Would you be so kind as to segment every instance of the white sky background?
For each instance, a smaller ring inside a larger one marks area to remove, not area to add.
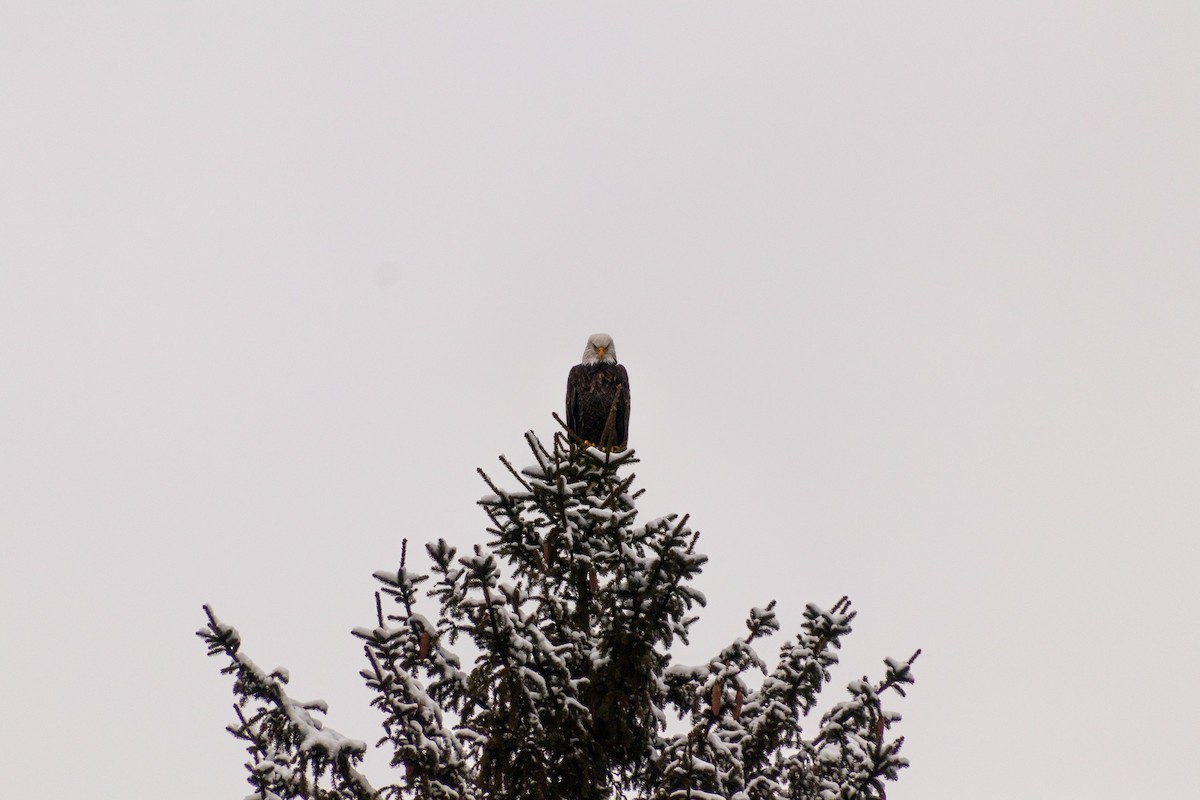
[[[372,570],[396,567],[401,539],[481,542],[483,486],[474,471],[503,451],[524,465],[523,431],[553,432],[567,374],[591,332],[610,331],[630,372],[642,513],[690,512],[711,562],[699,585],[711,602],[684,662],[700,662],[740,632],[747,608],[777,598],[785,631],[795,631],[804,605],[849,595],[861,612],[835,683],[882,671],[881,659],[924,648],[902,723],[912,764],[889,798],[1189,797],[1200,780],[1197,611],[1200,341],[1200,5],[1036,2],[1019,3],[331,4],[6,4],[0,15],[0,525],[5,541],[0,600],[3,783],[12,797],[235,797],[246,794],[240,745],[229,736],[231,686],[195,636],[204,601],[241,630],[253,659],[290,668],[297,697],[328,699],[334,728],[372,742],[381,730],[359,676],[362,654],[348,629],[373,620]]]

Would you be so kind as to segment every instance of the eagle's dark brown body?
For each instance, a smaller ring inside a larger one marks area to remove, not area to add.
[[[625,367],[619,364],[602,362],[594,364],[577,364],[569,372],[566,401],[566,422],[569,429],[577,436],[594,446],[622,449],[627,446],[630,411],[630,399],[629,380]],[[613,428],[608,438],[601,440],[613,399],[619,392]]]

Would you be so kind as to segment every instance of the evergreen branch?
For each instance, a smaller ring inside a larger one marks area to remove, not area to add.
[[[353,766],[361,760],[366,748],[363,742],[346,738],[317,719],[310,712],[325,712],[325,704],[320,701],[303,703],[293,700],[286,692],[287,673],[280,669],[267,674],[240,650],[241,640],[237,630],[220,622],[208,605],[203,605],[209,624],[196,633],[208,646],[209,655],[224,655],[230,662],[221,672],[235,675],[234,692],[238,699],[234,708],[240,724],[228,728],[234,736],[250,743],[251,760],[247,764],[251,783],[262,797],[301,798],[316,800],[373,800],[380,795]],[[328,772],[331,789],[321,788],[320,781]],[[248,706],[254,710],[248,719],[243,712]]]
[[[522,478],[520,474],[513,466],[506,456],[502,455],[498,458],[508,470],[527,492],[532,492],[532,489],[528,483]]]
[[[883,800],[885,787],[908,762],[899,754],[905,738],[888,736],[899,715],[882,707],[888,691],[904,696],[918,651],[905,662],[888,659],[882,681],[851,681],[848,698],[822,716],[816,735],[806,739],[800,723],[816,705],[856,613],[844,596],[828,610],[809,604],[798,633],[784,644],[770,671],[754,648],[780,629],[773,601],[748,613],[746,631],[701,667],[670,666],[673,641],[687,642],[694,607],[707,600],[692,584],[707,563],[686,515],[669,514],[638,526],[633,451],[586,446],[564,425],[549,451],[531,430],[524,435],[535,464],[518,471],[504,455],[499,460],[518,485],[511,491],[478,469],[491,494],[478,501],[490,522],[487,545],[462,558],[444,539],[425,545],[431,564],[428,576],[409,571],[405,539],[397,571],[376,571],[375,628],[352,631],[362,641],[368,665],[361,672],[384,718],[382,743],[392,748],[392,765],[404,768],[403,785],[374,790],[354,768],[366,745],[345,740],[312,717],[324,704],[294,702],[283,691],[286,672],[265,674],[239,653],[240,637],[211,614],[202,635],[212,654],[228,657],[222,672],[235,675],[236,720],[228,730],[247,744],[249,780],[261,798],[336,800],[427,798],[434,800],[687,800]],[[464,633],[477,651],[468,672],[449,647]],[[432,577],[424,592],[439,604],[433,621],[418,613],[420,585]],[[669,708],[683,721],[686,730],[666,736]],[[397,604],[388,614],[382,606],[385,594]],[[747,674],[762,674],[756,690]]]

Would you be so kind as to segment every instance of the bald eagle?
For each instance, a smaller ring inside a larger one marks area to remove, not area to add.
[[[566,398],[566,421],[568,429],[588,445],[617,450],[627,447],[630,410],[630,387],[626,369],[617,362],[615,350],[611,336],[599,333],[589,337],[581,363],[571,368],[568,378]],[[606,431],[615,396],[617,400],[611,429]]]

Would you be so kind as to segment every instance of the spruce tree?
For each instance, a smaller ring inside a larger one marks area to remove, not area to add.
[[[286,692],[287,673],[262,671],[242,652],[240,636],[205,607],[209,622],[198,634],[234,677],[236,722],[227,729],[247,744],[249,780],[259,798],[431,798],[439,800],[602,800],[606,798],[871,800],[885,797],[884,785],[908,764],[899,753],[904,739],[890,733],[899,716],[881,705],[889,691],[903,696],[914,659],[886,661],[882,679],[851,681],[846,699],[830,707],[807,737],[800,724],[813,712],[856,613],[844,597],[827,610],[808,604],[797,635],[783,644],[774,668],[761,661],[752,645],[781,629],[772,604],[750,610],[745,633],[699,667],[672,664],[670,650],[676,639],[684,643],[705,597],[691,585],[706,561],[685,515],[637,521],[634,450],[604,451],[558,433],[549,449],[531,432],[525,436],[534,464],[519,471],[503,456],[504,482],[478,470],[491,492],[479,501],[489,520],[486,543],[463,553],[443,539],[426,545],[430,574],[410,570],[405,541],[397,570],[376,572],[375,625],[352,631],[363,643],[367,667],[360,673],[373,693],[396,772],[392,783],[376,789],[356,768],[367,747],[330,729],[318,718],[324,704],[295,702]]]

